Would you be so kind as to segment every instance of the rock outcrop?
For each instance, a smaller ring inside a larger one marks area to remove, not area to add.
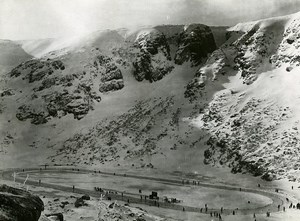
[[[42,80],[44,78],[49,75],[52,75],[55,70],[61,70],[61,71],[65,69],[65,67],[62,61],[58,60],[53,60],[49,59],[45,60],[35,59],[33,59],[22,63],[16,67],[10,72],[10,76],[13,77],[18,77],[22,74],[23,80],[28,79],[28,82],[31,83]]]
[[[208,26],[197,24],[193,24],[185,27],[183,32],[179,36],[178,48],[175,57],[175,63],[180,65],[187,61],[191,61],[192,65],[196,66],[203,62],[209,53],[211,53],[216,50],[216,46],[213,35],[211,30]]]
[[[28,119],[31,119],[31,123],[34,124],[42,124],[47,122],[47,115],[43,112],[38,112],[32,109],[31,108],[30,106],[23,104],[25,105],[20,106],[17,110],[16,116],[20,121],[24,121]]]
[[[116,61],[110,57],[96,50],[96,54],[90,55],[91,59],[74,71],[71,67],[63,63],[59,58],[52,59],[48,58],[34,59],[24,62],[13,69],[8,75],[12,80],[22,84],[28,82],[28,87],[32,88],[30,99],[24,104],[18,106],[16,116],[19,120],[23,121],[30,119],[32,124],[41,124],[46,123],[52,118],[61,117],[69,114],[73,114],[74,118],[80,120],[93,109],[94,102],[100,102],[101,98],[100,93],[107,93],[122,89],[124,86],[123,76],[121,71],[118,67]],[[79,55],[75,54],[75,56],[71,55],[65,55],[64,59],[71,63]],[[1,97],[13,95],[12,90],[10,89],[2,92]]]
[[[99,88],[99,91],[103,93],[108,92],[119,90],[121,90],[124,86],[123,76],[121,71],[113,61],[112,59],[108,57],[103,55],[98,55],[100,56],[97,56],[94,62],[94,65],[97,71],[101,73]]]
[[[74,204],[76,208],[82,207],[83,206],[87,206],[87,204],[86,204],[84,199],[82,198],[78,198],[75,202]]]
[[[149,82],[157,81],[163,78],[164,76],[172,71],[174,67],[171,64],[170,48],[166,38],[164,34],[154,29],[150,30],[146,30],[139,33],[135,41],[135,46],[140,50],[138,54],[137,52],[136,58],[133,62],[133,74],[137,81],[141,81],[145,79],[151,81]]]
[[[44,210],[44,205],[42,201],[39,197],[35,196],[24,190],[18,189],[4,185],[0,186],[0,220],[3,221],[38,221],[42,211]]]

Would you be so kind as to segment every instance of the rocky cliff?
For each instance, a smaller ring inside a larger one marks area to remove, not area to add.
[[[194,66],[198,65],[205,60],[208,54],[213,52],[216,48],[216,46],[213,34],[211,30],[208,26],[196,24],[185,26],[183,32],[181,32],[178,38],[178,48],[174,59],[176,64],[181,64],[189,60]]]

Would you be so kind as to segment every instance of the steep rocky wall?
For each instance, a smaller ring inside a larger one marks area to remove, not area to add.
[[[191,61],[192,65],[196,66],[203,62],[209,53],[212,53],[216,48],[214,37],[211,30],[208,26],[196,24],[192,24],[185,27],[184,31],[180,33],[178,41],[178,48],[174,59],[176,64],[183,64],[184,62]]]

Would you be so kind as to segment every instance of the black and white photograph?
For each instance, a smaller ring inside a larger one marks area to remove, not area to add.
[[[300,0],[41,0],[0,0],[0,221],[300,221]]]

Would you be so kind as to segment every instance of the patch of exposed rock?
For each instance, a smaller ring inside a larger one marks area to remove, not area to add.
[[[15,95],[14,91],[10,89],[7,89],[2,92],[0,94],[1,97],[10,96]]]
[[[135,44],[144,51],[150,53],[151,55],[155,55],[159,53],[160,52],[162,52],[167,59],[170,60],[171,59],[170,54],[170,50],[169,45],[166,38],[164,34],[156,30],[152,30],[150,31],[145,31],[139,34],[136,39]]]
[[[55,70],[61,70],[61,71],[65,69],[65,67],[62,61],[49,59],[45,60],[35,59],[33,59],[22,63],[16,67],[9,73],[11,77],[18,77],[22,74],[23,80],[28,79],[28,82],[31,83],[42,80],[43,78],[47,76],[52,75]]]
[[[141,81],[145,79],[151,82],[160,80],[167,74],[171,72],[174,68],[170,61],[171,61],[170,50],[169,45],[165,36],[165,35],[156,30],[149,31],[145,31],[139,34],[135,42],[135,46],[140,50],[136,55],[136,57],[133,61],[133,74],[137,81]]]
[[[0,220],[3,221],[38,221],[42,211],[44,210],[44,205],[42,201],[39,197],[35,196],[24,190],[18,189],[4,185],[0,186]]]
[[[111,58],[103,55],[98,55],[100,56],[97,56],[94,62],[94,66],[97,70],[97,71],[101,73],[99,88],[99,91],[103,93],[112,91],[121,90],[124,86],[123,76],[121,71],[114,62]]]
[[[30,107],[30,106],[23,104],[25,105],[20,106],[17,110],[16,116],[18,120],[23,121],[28,120],[26,119],[31,119],[31,123],[34,124],[42,124],[47,122],[48,120],[46,119],[48,115],[44,112],[42,111],[38,112]]]
[[[187,61],[191,61],[192,65],[196,66],[200,64],[206,58],[208,54],[213,52],[217,48],[215,43],[213,34],[211,30],[208,26],[197,24],[193,24],[186,27],[184,31],[180,34],[179,38],[178,47],[175,57],[175,63],[180,65]]]

